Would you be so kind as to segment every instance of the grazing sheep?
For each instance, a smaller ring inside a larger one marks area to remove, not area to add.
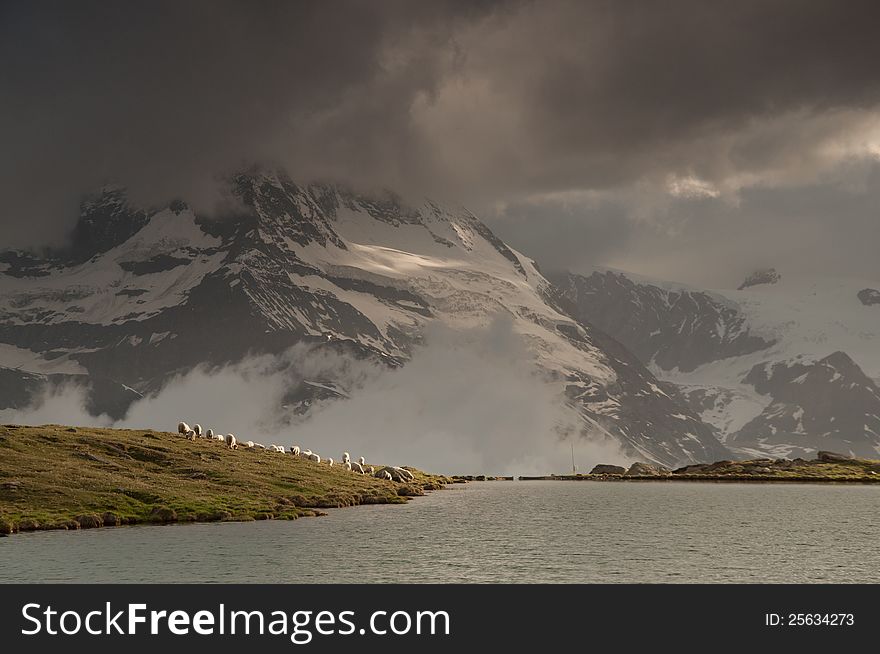
[[[342,465],[346,470],[350,471],[352,470],[352,466],[350,462],[351,461],[343,461]]]
[[[308,458],[310,459],[308,460],[314,461],[317,463],[321,463],[321,458],[318,454],[314,453],[310,453]]]
[[[280,453],[285,453],[285,449],[284,446],[278,445],[274,445],[270,448],[274,451]]]
[[[186,432],[185,437],[189,440],[195,441],[197,437],[195,432],[196,431],[190,430]]]
[[[330,468],[331,467],[332,467],[334,463],[334,461],[332,457],[328,457],[327,461]]]
[[[365,474],[364,469],[361,463],[354,463],[352,464],[351,465],[351,469],[360,474]]]
[[[202,437],[203,434],[201,425],[199,424],[195,424],[192,429],[198,437]]]
[[[368,474],[373,475],[375,474],[375,469],[373,466],[369,466],[368,470]]]
[[[414,480],[414,475],[410,471],[405,468],[401,467],[394,467],[394,471],[395,470],[403,477],[410,481]]]
[[[209,428],[206,433],[206,437],[209,439],[214,439],[215,437],[214,430]]]
[[[219,434],[219,433],[215,435],[215,438],[219,441],[225,441],[225,438],[223,434]]]
[[[350,456],[348,452],[344,452],[342,458],[342,462],[346,462],[350,461]]]
[[[188,434],[186,433],[190,431],[190,428],[188,424],[184,422],[180,422],[178,425],[178,433],[182,435]]]
[[[301,454],[302,458],[309,459],[311,458],[312,453],[310,449],[306,449],[301,452]]]
[[[236,437],[231,433],[226,435],[225,440],[227,446],[231,449],[237,449],[237,444]]]
[[[248,449],[253,449],[255,445],[254,442],[249,440],[249,441],[246,442],[245,445]]]
[[[394,481],[404,483],[413,479],[411,473],[401,468],[390,466],[386,466],[379,470],[378,472],[374,473],[374,477],[386,479],[390,479]]]
[[[362,455],[357,462],[362,466],[366,465],[365,464],[365,459]]]
[[[295,445],[290,448],[289,453],[295,456],[299,456],[301,452],[299,445]]]

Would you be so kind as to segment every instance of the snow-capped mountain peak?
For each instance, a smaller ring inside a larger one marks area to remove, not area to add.
[[[880,413],[880,397],[875,383],[880,379],[880,324],[875,307],[865,301],[869,280],[772,274],[734,291],[685,289],[623,273],[594,273],[588,276],[565,274],[555,280],[576,305],[579,319],[595,321],[603,330],[613,333],[661,378],[675,385],[705,421],[714,425],[722,442],[749,455],[760,453],[782,456],[824,449],[875,457],[880,450],[876,420]]]
[[[672,387],[662,387],[648,370],[622,346],[594,326],[573,316],[556,290],[528,258],[509,247],[466,209],[450,209],[429,201],[419,208],[408,207],[392,194],[363,195],[334,184],[298,185],[278,171],[250,171],[231,177],[230,188],[243,206],[233,219],[198,216],[183,202],[149,213],[130,208],[118,189],[106,189],[100,199],[84,206],[84,228],[102,236],[90,254],[41,262],[0,255],[8,267],[0,273],[0,342],[31,354],[34,361],[64,360],[86,372],[91,380],[108,379],[139,394],[153,393],[175,374],[201,364],[216,365],[235,361],[255,352],[278,353],[295,344],[337,349],[391,365],[405,365],[432,324],[458,331],[485,328],[502,314],[527,348],[542,376],[580,419],[582,436],[615,439],[629,458],[647,458],[667,465],[722,458],[728,453]],[[327,388],[338,388],[333,379],[309,382],[291,392],[297,415],[307,414],[316,393],[327,400]],[[125,413],[124,403],[114,402],[106,411]]]

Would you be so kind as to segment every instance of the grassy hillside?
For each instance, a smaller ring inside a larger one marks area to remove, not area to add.
[[[610,471],[617,466],[600,465],[596,467],[609,469],[605,471],[597,471],[587,474],[532,477],[519,477],[523,480],[549,479],[554,480],[637,481],[697,481],[800,482],[804,483],[823,482],[880,484],[880,460],[859,459],[828,452],[820,452],[817,458],[811,460],[799,459],[757,459],[737,461],[727,460],[704,464],[693,464],[671,471],[651,464],[637,463],[638,470],[620,468],[615,472]]]
[[[120,430],[49,425],[36,427],[0,425],[0,533],[40,529],[72,529],[149,522],[285,519],[322,514],[320,508],[382,503],[401,503],[428,490],[441,488],[450,479],[415,472],[415,482],[404,484],[381,480],[284,454],[264,451],[228,450],[222,442],[205,440],[190,441],[171,433],[142,430]]]

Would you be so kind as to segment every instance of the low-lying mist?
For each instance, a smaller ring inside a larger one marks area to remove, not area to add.
[[[542,474],[571,471],[572,442],[575,458],[581,472],[598,462],[626,462],[617,445],[600,435],[588,434],[574,410],[565,404],[559,383],[550,383],[508,320],[499,318],[486,327],[467,330],[432,327],[425,333],[425,342],[403,368],[393,368],[305,346],[295,346],[278,356],[260,355],[221,368],[198,367],[169,381],[158,394],[136,401],[122,421],[90,416],[85,409],[86,389],[70,386],[51,389],[29,409],[0,411],[0,421],[28,424],[94,424],[173,431],[180,420],[261,443],[296,444],[338,460],[344,450],[371,463],[410,465],[434,472],[453,474]],[[306,417],[296,415],[286,398],[306,381],[331,383],[345,391],[349,397],[314,402]]]

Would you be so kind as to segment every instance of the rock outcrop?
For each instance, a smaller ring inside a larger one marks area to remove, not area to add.
[[[880,290],[869,288],[865,288],[857,293],[857,296],[863,305],[868,306],[880,304]]]
[[[606,464],[598,464],[591,470],[590,474],[599,474],[622,475],[626,473],[627,469],[621,466]]]
[[[666,476],[670,474],[670,471],[664,467],[647,463],[640,462],[636,462],[625,472],[626,476],[652,476],[650,477]]]
[[[755,270],[753,273],[749,274],[743,282],[738,288],[738,290],[743,290],[750,287],[765,284],[775,284],[781,279],[781,275],[773,268]]]
[[[832,463],[850,462],[855,458],[850,456],[828,451],[819,451],[817,454],[817,460],[821,462]]]

